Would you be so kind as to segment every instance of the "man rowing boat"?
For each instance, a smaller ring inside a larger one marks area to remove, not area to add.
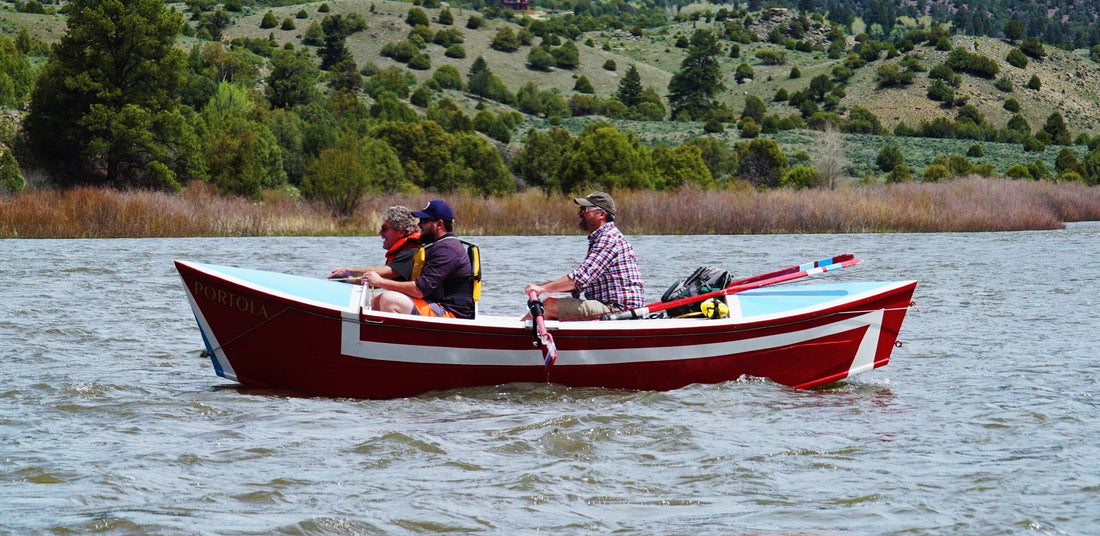
[[[603,314],[622,309],[630,309],[642,306],[644,302],[644,283],[633,247],[615,224],[616,206],[611,196],[605,192],[596,191],[585,197],[573,198],[578,207],[579,226],[588,233],[588,252],[580,265],[569,273],[555,280],[539,284],[527,284],[524,294],[533,291],[537,294],[572,291],[572,297],[548,297],[543,300],[546,319],[570,319]]]

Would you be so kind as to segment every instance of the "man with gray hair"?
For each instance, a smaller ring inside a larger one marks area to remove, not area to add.
[[[413,215],[409,208],[399,205],[390,207],[383,213],[383,221],[379,233],[383,240],[382,246],[386,251],[386,262],[384,266],[355,268],[336,267],[329,275],[328,279],[339,279],[355,283],[360,283],[364,274],[372,271],[378,273],[381,277],[397,281],[411,281],[414,265],[414,255],[422,246],[420,239],[419,219]]]

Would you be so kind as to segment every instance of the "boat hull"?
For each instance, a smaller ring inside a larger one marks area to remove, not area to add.
[[[559,351],[557,363],[546,368],[530,323],[515,318],[481,317],[476,320],[436,319],[363,310],[364,287],[288,275],[177,261],[177,266],[217,374],[247,385],[285,389],[316,395],[364,398],[389,398],[411,396],[430,391],[521,382],[548,382],[569,386],[653,390],[669,390],[695,383],[715,383],[760,376],[797,389],[824,385],[887,364],[915,289],[916,281],[765,288],[730,296],[731,319],[664,319],[547,323]]]

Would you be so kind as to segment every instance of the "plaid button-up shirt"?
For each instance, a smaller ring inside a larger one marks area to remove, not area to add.
[[[633,247],[612,222],[607,222],[588,236],[589,244],[587,255],[581,264],[567,275],[573,282],[575,287],[574,296],[579,297],[581,292],[586,299],[597,300],[609,305],[625,308],[635,308],[644,305],[644,283]]]

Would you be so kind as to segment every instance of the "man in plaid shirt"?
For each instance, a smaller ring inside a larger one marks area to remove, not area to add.
[[[602,314],[617,310],[638,308],[644,304],[644,283],[633,248],[614,223],[616,208],[613,199],[607,193],[596,191],[584,198],[574,198],[574,202],[579,206],[580,227],[588,233],[589,246],[587,255],[579,266],[561,278],[541,284],[528,284],[524,292],[534,291],[538,294],[571,291],[574,297],[568,298],[547,297],[543,301],[546,319],[563,319],[567,320]]]

